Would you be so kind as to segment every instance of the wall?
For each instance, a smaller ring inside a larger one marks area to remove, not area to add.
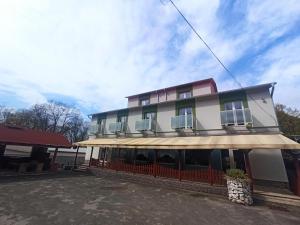
[[[131,97],[129,98],[128,99],[128,108],[133,107],[139,106],[139,98],[137,97]]]
[[[222,129],[221,124],[220,111],[219,100],[217,96],[216,96],[206,99],[197,99],[195,105],[196,103],[196,114],[197,118],[196,125],[196,129],[200,130],[213,129]]]
[[[176,100],[177,98],[177,94],[176,89],[171,89],[167,91],[167,101]]]
[[[262,149],[254,149],[256,150],[252,150],[249,154],[250,163],[252,171],[253,177],[255,179],[263,180],[267,180],[283,182],[288,182],[287,176],[282,156],[281,151],[280,149],[273,149],[275,150],[269,149],[266,150]]]
[[[150,96],[150,104],[154,104],[158,103],[158,94],[156,93],[152,93]]]
[[[253,122],[254,127],[269,126],[278,126],[277,118],[276,116],[272,98],[271,97],[268,89],[259,89],[261,90],[251,91],[246,91],[249,109],[250,109],[252,114]]]
[[[105,125],[104,134],[114,134],[109,131],[109,127],[110,123],[113,123],[117,122],[117,113],[113,112],[115,113],[111,113],[107,114]]]
[[[192,90],[193,94],[193,96],[198,96],[210,94],[212,93],[211,88],[212,87],[208,84],[203,84],[205,85],[194,85]]]
[[[136,109],[131,109],[129,110],[128,119],[128,126],[127,133],[136,133],[139,132],[135,130],[135,123],[137,120],[141,120],[142,118],[142,109],[140,108]]]
[[[25,156],[29,156],[31,155],[32,147],[30,146],[23,146],[11,145],[7,145],[5,150],[4,155],[10,155]]]
[[[159,97],[159,102],[165,102],[166,100],[166,92],[164,91],[162,91],[158,93]]]
[[[157,124],[156,131],[159,132],[170,132],[168,131],[174,132],[174,131],[171,127],[171,118],[175,116],[175,104],[174,102],[172,103],[167,103],[162,105],[158,105],[157,116]]]

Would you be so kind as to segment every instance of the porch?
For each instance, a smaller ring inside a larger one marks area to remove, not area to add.
[[[225,181],[224,177],[226,169],[232,168],[236,168],[244,170],[252,181],[252,173],[249,158],[249,152],[253,149],[263,149],[270,153],[283,149],[300,149],[299,144],[287,138],[280,134],[251,134],[249,135],[233,135],[211,136],[170,137],[126,138],[102,138],[76,143],[77,146],[87,146],[91,147],[89,166],[127,172],[134,174],[142,174],[151,176],[168,178],[208,183],[212,185],[225,185]],[[93,151],[99,152],[93,158]]]

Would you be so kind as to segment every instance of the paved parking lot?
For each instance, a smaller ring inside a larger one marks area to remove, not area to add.
[[[261,206],[247,207],[231,203],[227,200],[195,193],[141,185],[109,178],[99,178],[89,175],[70,173],[66,175],[29,178],[5,180],[0,180],[0,225],[17,224],[23,225],[60,224],[132,224],[229,224],[260,224],[300,224],[300,209],[288,207],[273,207]]]

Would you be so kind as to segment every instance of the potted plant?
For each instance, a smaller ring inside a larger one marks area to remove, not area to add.
[[[246,124],[246,128],[249,129],[251,129],[253,127],[252,123],[247,122],[249,123]]]
[[[250,187],[250,181],[248,177],[244,172],[243,170],[237,169],[230,169],[226,171],[226,176],[228,192],[228,197],[230,201],[246,205],[252,205],[253,203],[252,195]]]

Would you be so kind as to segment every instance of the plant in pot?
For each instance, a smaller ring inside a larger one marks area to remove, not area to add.
[[[226,171],[226,176],[228,192],[228,197],[230,201],[246,205],[252,205],[253,203],[252,195],[250,187],[250,181],[248,177],[244,172],[243,170],[237,169],[230,169]]]

